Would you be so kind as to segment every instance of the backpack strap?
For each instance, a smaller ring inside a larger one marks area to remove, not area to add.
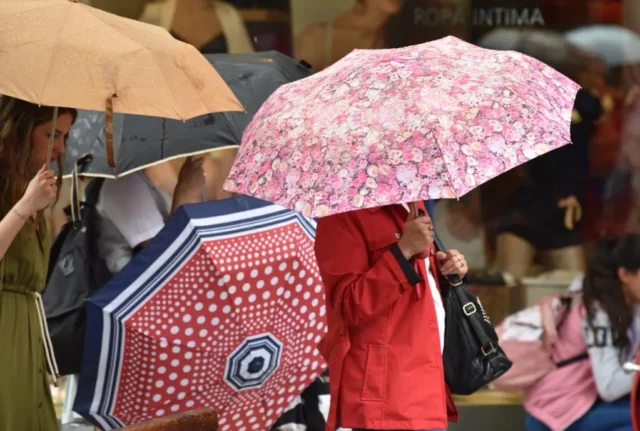
[[[565,367],[567,366],[575,363],[589,358],[588,352],[584,352],[582,353],[577,355],[573,357],[557,362],[556,365],[559,368]]]
[[[94,207],[97,205],[100,195],[101,187],[105,180],[104,178],[95,178],[88,184],[86,189],[84,202],[82,203],[86,206]]]

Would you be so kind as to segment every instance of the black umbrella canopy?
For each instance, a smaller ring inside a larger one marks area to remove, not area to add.
[[[92,158],[80,174],[88,176],[116,178],[165,160],[238,146],[245,128],[264,101],[280,86],[311,75],[313,70],[278,52],[265,52],[252,54],[215,54],[206,56],[229,86],[245,108],[247,112],[236,112],[208,114],[184,122],[154,117],[114,114],[114,150],[115,168],[109,167],[107,160],[106,141],[104,131],[104,112],[81,111],[70,133],[65,160],[65,174],[69,176],[76,160],[86,154],[92,154]]]

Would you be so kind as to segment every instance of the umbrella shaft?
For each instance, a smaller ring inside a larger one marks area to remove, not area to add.
[[[58,107],[56,106],[53,111],[53,116],[51,124],[51,129],[49,139],[48,148],[47,152],[46,165],[49,166],[51,160],[54,142],[55,136],[56,125],[58,114]]]

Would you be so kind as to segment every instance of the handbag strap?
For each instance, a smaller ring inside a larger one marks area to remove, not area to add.
[[[469,301],[469,297],[465,295],[466,289],[464,281],[457,275],[444,276],[451,287],[450,290],[457,296],[462,306],[462,312],[476,337],[477,340],[481,347],[481,352],[484,357],[496,351],[496,347],[493,342],[489,337],[481,324],[483,317],[473,318],[473,315],[479,312],[477,305],[473,301]],[[448,251],[434,230],[433,235],[435,244],[439,251],[446,253]]]

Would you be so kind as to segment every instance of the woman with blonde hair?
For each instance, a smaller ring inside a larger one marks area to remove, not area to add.
[[[40,295],[45,286],[51,235],[42,212],[56,201],[61,177],[56,178],[47,166],[56,160],[60,171],[67,136],[77,114],[74,109],[60,108],[52,137],[51,125],[54,111],[52,107],[38,106],[2,95],[0,99],[0,338],[3,342],[0,359],[0,430],[57,431],[57,423],[47,377],[47,370],[55,375],[55,360],[46,347],[48,336]],[[47,160],[49,138],[53,139],[52,158]]]

